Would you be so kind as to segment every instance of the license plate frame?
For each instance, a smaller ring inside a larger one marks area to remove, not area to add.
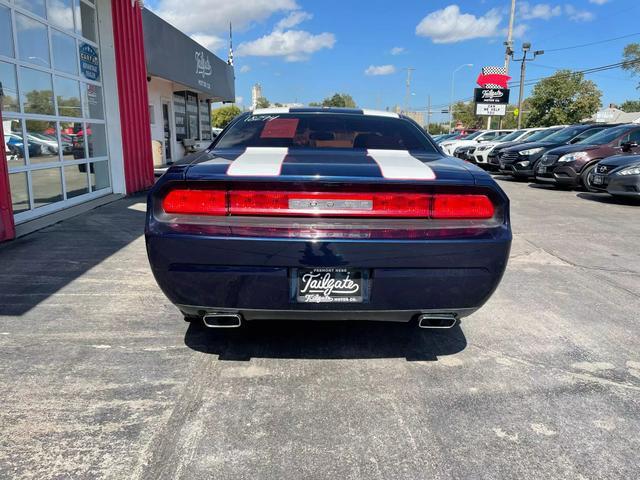
[[[296,268],[291,271],[291,302],[299,304],[357,304],[368,303],[370,287],[370,272],[366,269],[343,267],[313,267],[309,268]]]

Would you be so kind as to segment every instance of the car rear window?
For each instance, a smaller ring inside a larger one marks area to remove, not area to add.
[[[287,113],[285,114],[266,114],[250,115],[239,119],[222,135],[215,145],[215,149],[225,149],[255,147],[283,147],[307,149],[361,149],[419,150],[436,153],[436,149],[420,130],[404,119],[353,114],[308,113]]]

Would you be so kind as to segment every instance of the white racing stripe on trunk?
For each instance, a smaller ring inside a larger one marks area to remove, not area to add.
[[[384,178],[393,179],[420,180],[434,180],[436,177],[434,172],[428,165],[411,155],[408,151],[402,150],[367,149],[367,153],[379,166]]]
[[[233,161],[227,170],[227,175],[236,176],[279,176],[281,171],[282,165],[288,153],[288,148],[284,147],[247,147],[245,152]]]

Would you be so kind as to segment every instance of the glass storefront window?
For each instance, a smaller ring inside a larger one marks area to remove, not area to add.
[[[0,5],[0,55],[8,57],[14,57],[13,37],[12,32],[10,9]]]
[[[59,152],[60,148],[56,132],[56,123],[38,120],[26,120],[27,137],[30,144],[34,144],[29,149],[29,160],[30,164],[37,164],[59,162]]]
[[[52,29],[53,64],[54,63],[54,69],[74,75],[78,75],[77,52],[76,41],[70,36]]]
[[[104,119],[104,110],[102,96],[102,88],[96,85],[83,83],[82,85],[84,108],[84,114],[86,118],[97,119]]]
[[[45,17],[45,0],[15,0],[16,5],[22,8],[42,17]]]
[[[48,5],[48,18],[51,23],[56,26],[69,31],[74,31],[74,21],[72,0],[49,0]]]
[[[107,156],[107,149],[106,130],[104,124],[87,124],[86,135],[88,143],[89,158],[97,158]]]
[[[60,140],[62,143],[62,160],[66,162],[70,160],[77,160],[81,158],[85,158],[84,149],[84,142],[80,142],[74,128],[75,124],[72,122],[60,122]]]
[[[110,181],[108,163],[106,160],[101,162],[96,162],[90,163],[90,171],[91,185],[92,191],[101,190],[110,187]]]
[[[22,172],[20,173],[14,173],[9,175],[9,181],[11,193],[13,210],[14,214],[26,211],[30,209],[29,200],[29,196],[27,178],[27,172]]]
[[[23,136],[22,121],[15,119],[9,120],[3,119],[5,152],[7,157],[8,167],[10,171],[14,168],[23,166],[26,164],[24,143]]]
[[[94,42],[97,42],[96,28],[95,9],[92,7],[80,1],[80,13],[81,35],[86,38]]]
[[[67,198],[72,198],[84,194],[89,193],[88,177],[86,172],[87,168],[87,164],[83,164],[79,165],[66,165],[64,169],[65,187]]]
[[[16,12],[16,20],[19,58],[24,61],[36,65],[50,68],[49,47],[47,29],[45,25],[22,14]]]
[[[56,97],[58,108],[58,116],[82,118],[82,112],[80,96],[80,89],[78,81],[61,77],[55,77],[55,85]]]
[[[19,112],[18,97],[17,87],[16,70],[15,65],[0,61],[0,81],[2,85],[4,93],[2,108],[3,112]]]
[[[51,74],[24,67],[20,67],[21,87],[21,99],[23,107],[25,113],[31,113],[47,115],[54,115],[54,110],[53,91]]]
[[[61,168],[50,168],[52,169],[35,170],[31,171],[32,187],[34,204],[34,208],[38,208],[49,204],[63,200],[62,189],[61,172]]]

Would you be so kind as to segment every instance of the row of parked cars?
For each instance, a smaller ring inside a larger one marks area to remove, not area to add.
[[[545,128],[530,128],[518,130],[487,130],[464,134],[451,134],[433,137],[444,152],[475,164],[487,170],[564,188],[582,188],[594,192],[607,192],[615,196],[640,197],[640,123],[628,124],[598,124],[562,125]]]
[[[41,133],[28,134],[27,146],[30,157],[35,157],[43,155],[57,155],[60,149],[57,136]],[[9,157],[14,156],[21,158],[25,156],[25,141],[21,134],[13,132],[9,132],[4,134],[5,151]],[[73,137],[62,133],[61,138],[62,142],[63,154],[68,154],[72,152],[73,141]]]

